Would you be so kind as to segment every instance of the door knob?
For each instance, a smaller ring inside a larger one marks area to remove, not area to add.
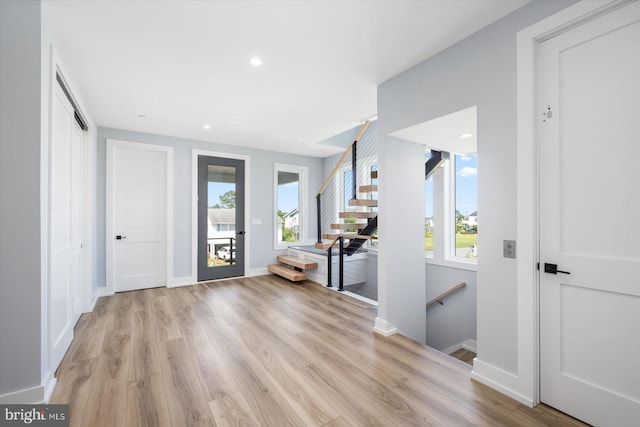
[[[116,235],[115,238],[117,240],[126,239],[126,236],[118,235]]]
[[[240,231],[236,234],[240,235],[244,235],[247,233],[244,231]]]
[[[566,271],[558,270],[557,265],[558,264],[553,264],[545,263],[544,266],[544,272],[546,273],[555,274],[559,273],[566,274],[571,274],[570,272]]]

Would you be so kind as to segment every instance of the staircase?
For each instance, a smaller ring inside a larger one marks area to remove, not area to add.
[[[268,271],[285,278],[293,282],[303,281],[307,279],[307,276],[304,272],[304,270],[316,269],[318,266],[317,262],[308,261],[302,258],[291,256],[278,256],[277,260],[280,264],[268,265]]]
[[[339,292],[344,288],[344,256],[349,257],[359,252],[363,252],[362,246],[367,242],[377,238],[377,211],[378,201],[372,197],[378,190],[376,182],[378,171],[371,166],[377,165],[376,154],[375,133],[368,133],[359,149],[358,142],[365,134],[371,123],[367,120],[359,130],[353,141],[342,155],[316,195],[317,227],[317,241],[314,248],[326,252],[326,282],[328,287],[332,287],[332,258],[334,249],[339,250]],[[318,262],[308,262],[296,256],[278,256],[278,264],[268,266],[269,271],[295,282],[307,280],[307,276],[304,271],[318,268]],[[347,184],[347,171],[351,174],[350,182]],[[337,205],[346,204],[343,209]],[[328,226],[325,231],[323,225]]]
[[[315,244],[316,248],[326,250],[330,247],[339,249],[340,240],[342,238],[344,255],[350,256],[358,251],[365,243],[373,238],[374,234],[377,230],[377,212],[369,211],[344,211],[338,213],[338,218],[346,220],[345,222],[335,223],[330,224],[330,230],[339,230],[339,232],[323,233],[321,238],[330,242],[319,242]],[[379,202],[375,199],[359,197],[349,200],[348,205],[355,207],[377,208]],[[358,186],[359,195],[365,197],[377,193],[378,187],[372,184]],[[378,171],[373,171],[370,175],[371,179],[377,179]]]

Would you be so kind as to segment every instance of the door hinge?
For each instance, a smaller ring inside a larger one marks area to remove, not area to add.
[[[537,269],[539,272],[540,268],[540,264],[538,261],[537,265]]]

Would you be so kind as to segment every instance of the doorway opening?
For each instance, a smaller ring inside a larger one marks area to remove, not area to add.
[[[424,235],[427,304],[426,311],[426,334],[425,341],[427,345],[471,364],[476,352],[476,322],[477,260],[481,255],[480,228],[478,213],[478,177],[479,163],[477,139],[477,107],[474,106],[393,132],[391,137],[424,145],[425,176],[424,193],[424,229],[420,230]]]

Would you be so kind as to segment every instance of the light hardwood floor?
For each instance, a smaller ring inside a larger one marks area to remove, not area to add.
[[[463,348],[460,349],[455,351],[451,353],[449,353],[450,356],[460,360],[470,365],[473,365],[473,360],[476,356],[476,353],[470,351]]]
[[[50,403],[70,403],[71,426],[289,426],[358,426],[363,425],[396,426],[575,426],[584,424],[543,405],[531,409],[470,379],[469,365],[399,335],[384,338],[371,332],[375,315],[366,304],[309,282],[295,285],[274,275],[206,283],[174,289],[160,288],[122,293],[99,299],[94,312],[82,316],[76,328],[76,336],[57,373],[58,383]]]

